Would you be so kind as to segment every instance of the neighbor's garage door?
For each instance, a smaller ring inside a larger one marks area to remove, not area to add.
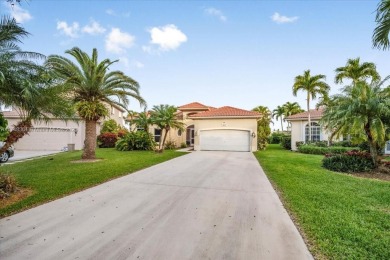
[[[241,130],[234,130],[228,129],[230,130],[200,130],[200,150],[217,151],[250,151],[250,136],[249,131]]]

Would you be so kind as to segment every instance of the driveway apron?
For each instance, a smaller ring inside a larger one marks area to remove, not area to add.
[[[189,154],[83,191],[0,220],[0,259],[241,259],[313,259],[293,223],[253,154],[244,152],[194,152]]]

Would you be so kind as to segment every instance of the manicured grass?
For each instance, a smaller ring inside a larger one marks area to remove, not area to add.
[[[1,172],[12,172],[20,186],[33,189],[34,194],[14,204],[0,210],[0,217],[2,217],[64,196],[96,185],[117,177],[122,176],[153,165],[160,163],[185,154],[185,153],[167,150],[161,154],[149,151],[142,151],[122,152],[111,149],[97,149],[97,157],[104,160],[92,163],[73,163],[70,161],[79,160],[81,156],[81,152],[69,152],[31,161],[8,165],[1,166]]]
[[[255,155],[274,186],[279,190],[285,205],[292,214],[308,239],[312,253],[318,258],[339,259],[390,259],[390,182],[358,178],[351,176],[326,170],[321,167],[321,161],[324,156],[302,154],[284,150],[278,145],[270,145],[266,151],[256,152]]]

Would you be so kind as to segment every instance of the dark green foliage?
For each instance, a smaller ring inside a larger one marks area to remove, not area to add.
[[[169,150],[173,150],[177,149],[177,145],[176,145],[175,141],[171,140],[168,140],[165,144],[165,149]]]
[[[5,140],[9,133],[9,131],[7,127],[8,127],[8,122],[4,117],[2,113],[0,113],[0,141],[1,141]]]
[[[309,144],[303,144],[298,147],[298,152],[306,154],[317,154],[321,155],[330,154],[339,154],[356,149],[356,147],[321,147]]]
[[[353,144],[351,141],[347,140],[345,141],[333,142],[332,145],[333,146],[351,147],[358,147],[358,145]],[[361,150],[363,150],[362,148]]]
[[[180,148],[187,148],[187,144],[184,142],[183,141],[180,145]]]
[[[297,141],[296,143],[296,147],[299,148],[300,146],[305,144],[305,142],[301,141]]]
[[[151,134],[144,131],[138,131],[134,132],[130,132],[124,136],[124,137],[117,141],[115,148],[120,151],[144,150],[154,150],[156,145]]]
[[[360,150],[368,152],[370,152],[370,147],[368,142],[366,141],[364,142],[363,142],[357,145],[360,149]],[[384,151],[383,147],[378,147],[377,150],[377,154],[379,155],[383,155]]]
[[[17,189],[17,184],[14,176],[10,174],[6,173],[0,173],[0,199],[3,199],[10,196],[10,194],[16,191]]]
[[[101,134],[97,137],[98,142],[98,146],[101,148],[114,148],[116,143],[118,139],[118,135],[115,133],[106,132]]]
[[[361,151],[354,150],[341,154],[326,155],[322,162],[322,166],[327,169],[332,171],[352,173],[355,172],[365,172],[370,171],[374,168],[374,164],[369,153]]]
[[[269,143],[272,144],[280,144],[281,140],[285,135],[283,133],[279,132],[274,132],[270,135],[269,139]]]
[[[289,135],[284,135],[281,139],[280,145],[284,148],[288,150],[291,150],[291,136]]]

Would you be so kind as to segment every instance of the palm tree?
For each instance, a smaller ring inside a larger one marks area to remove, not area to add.
[[[310,104],[310,100],[316,98],[317,95],[321,95],[323,97],[327,97],[330,89],[329,85],[325,82],[326,76],[321,74],[316,75],[312,76],[310,74],[310,70],[305,70],[303,75],[299,75],[295,77],[293,88],[293,95],[297,97],[297,92],[300,90],[307,92],[307,100],[308,122],[308,137],[311,142],[311,125]]]
[[[158,106],[154,106],[151,112],[152,122],[156,125],[162,130],[164,131],[164,135],[162,141],[162,143],[160,139],[159,146],[159,152],[163,152],[166,139],[167,136],[169,132],[172,128],[181,130],[185,130],[184,129],[185,124],[177,119],[177,108],[173,106],[169,105],[160,105]]]
[[[277,108],[273,110],[272,117],[272,118],[276,118],[274,119],[279,120],[280,117],[281,125],[281,129],[283,132],[283,117],[285,113],[285,108],[282,106],[277,106]]]
[[[390,46],[389,36],[390,28],[390,0],[383,0],[378,4],[376,18],[375,20],[377,24],[376,28],[374,30],[372,38],[373,42],[373,46],[376,48],[383,49],[388,49]]]
[[[349,59],[344,67],[340,67],[335,70],[336,74],[335,79],[335,83],[343,83],[343,79],[350,79],[352,80],[352,84],[356,84],[357,82],[367,80],[365,79],[371,78],[371,81],[376,81],[380,80],[380,77],[376,69],[376,67],[374,63],[368,62],[364,62],[360,65],[360,59],[359,57],[355,59]]]
[[[300,113],[304,111],[297,102],[287,102],[283,105],[284,111],[284,116],[285,118],[290,116],[296,114]],[[287,123],[289,124],[288,126],[292,123],[290,122]]]
[[[61,56],[55,55],[49,56],[45,66],[53,70],[59,82],[59,85],[63,86],[68,96],[75,105],[78,113],[81,118],[85,120],[86,127],[85,132],[85,145],[82,156],[83,159],[95,159],[96,139],[96,125],[98,121],[108,115],[106,104],[119,106],[125,109],[129,103],[129,97],[136,99],[142,105],[147,104],[140,95],[138,83],[133,79],[120,71],[109,71],[109,66],[118,61],[110,61],[108,58],[98,63],[98,53],[96,49],[93,49],[91,57],[79,48],[75,47],[65,52],[73,57],[77,63],[75,63],[69,59]]]
[[[327,129],[335,133],[348,133],[359,136],[363,135],[368,142],[370,149],[370,153],[375,166],[377,166],[380,160],[378,154],[378,150],[384,146],[386,139],[386,133],[389,129],[390,107],[390,98],[381,88],[382,82],[374,82],[370,84],[362,81],[354,85],[345,87],[341,95],[337,95],[331,98],[332,102],[325,109],[324,114],[321,120]]]

